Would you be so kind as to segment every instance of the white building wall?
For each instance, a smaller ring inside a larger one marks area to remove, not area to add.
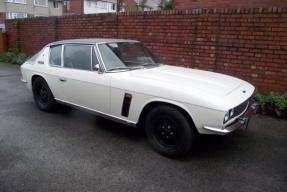
[[[84,14],[92,14],[101,13],[116,12],[116,4],[112,2],[100,1],[84,0]]]
[[[54,8],[52,2],[47,0],[42,2],[46,2],[46,5],[40,6],[42,5],[36,5],[34,0],[26,0],[25,3],[15,3],[15,1],[12,1],[10,2],[6,0],[0,0],[1,1],[3,1],[0,4],[0,12],[3,12],[9,14],[7,15],[14,13],[22,13],[28,16],[58,16],[62,15],[62,2],[59,2],[58,7],[59,8]]]

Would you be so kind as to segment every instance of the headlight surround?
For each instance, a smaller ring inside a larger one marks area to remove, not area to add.
[[[229,111],[225,114],[224,118],[223,123],[225,123],[229,120],[230,116],[229,115]]]
[[[234,116],[234,109],[230,109],[229,112],[228,110],[224,117],[223,123],[225,123],[229,120]]]
[[[224,117],[223,123],[225,123],[231,119],[235,117],[240,115],[241,114],[246,110],[247,110],[247,109],[249,105],[249,99],[246,100],[246,101],[231,109],[227,111]]]
[[[234,109],[230,109],[232,110],[229,110],[229,116],[230,118],[234,116]]]

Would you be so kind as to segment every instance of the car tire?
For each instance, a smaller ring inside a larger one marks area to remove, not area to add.
[[[174,107],[166,105],[161,105],[163,106],[158,106],[152,109],[147,115],[145,123],[145,130],[150,144],[154,150],[165,156],[173,158],[182,156],[188,153],[192,147],[194,143],[195,139],[195,133],[194,128],[188,120],[183,113]]]
[[[39,77],[33,81],[32,89],[33,91],[34,100],[38,108],[43,111],[48,112],[52,112],[54,109],[56,103],[53,95],[47,83],[43,78]]]

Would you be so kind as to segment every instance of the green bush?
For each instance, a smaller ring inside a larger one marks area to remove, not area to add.
[[[15,64],[19,65],[25,62],[29,57],[23,53],[16,54],[12,52],[8,51],[9,52],[5,52],[1,54],[0,55],[0,62],[3,62]]]
[[[10,62],[11,61],[14,56],[15,58],[15,54],[11,52],[5,52],[1,54],[0,55],[0,61],[3,62]]]
[[[285,118],[287,117],[287,91],[286,93],[281,95],[277,93],[273,92],[268,93],[270,94],[265,95],[259,94],[261,93],[256,93],[255,98],[255,100],[259,103],[262,113],[274,116]]]
[[[165,4],[160,5],[160,9],[163,10],[172,10],[173,6],[173,0],[169,0],[164,3]]]

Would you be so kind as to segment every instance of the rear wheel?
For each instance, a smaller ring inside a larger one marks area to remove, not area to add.
[[[147,115],[145,124],[145,128],[149,142],[154,149],[161,154],[170,157],[176,157],[185,155],[191,148],[194,142],[195,138],[195,133],[193,128],[190,124],[188,120],[180,111],[175,108],[171,106],[167,106],[163,105],[152,109]]]
[[[38,77],[38,78],[34,80],[32,87],[33,91],[34,100],[36,104],[39,109],[46,112],[50,112],[54,109],[55,105],[55,102],[54,97],[48,85],[44,79],[40,77]]]

